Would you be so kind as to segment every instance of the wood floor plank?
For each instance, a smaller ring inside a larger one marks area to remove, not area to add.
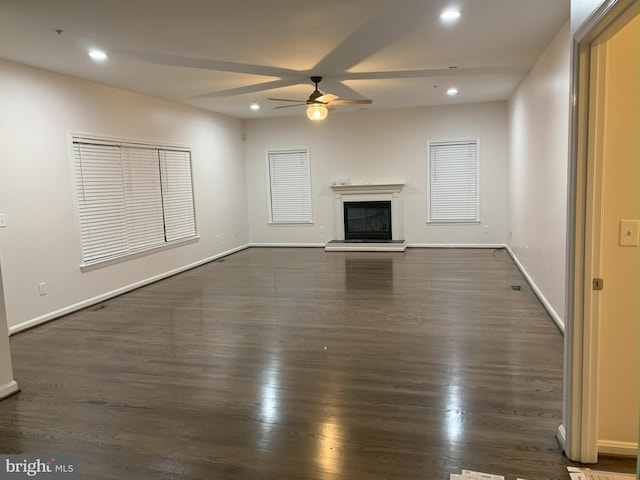
[[[553,438],[561,421],[563,338],[503,250],[411,249],[403,253],[367,252],[325,252],[321,249],[252,248],[140,289],[10,338],[15,372],[23,392],[0,403],[0,451],[6,453],[78,453],[82,479],[333,479],[446,478],[464,468],[530,479],[566,478],[566,461]],[[607,466],[633,471],[632,461],[609,460]]]

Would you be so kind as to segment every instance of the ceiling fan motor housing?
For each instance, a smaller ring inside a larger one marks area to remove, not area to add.
[[[315,85],[315,89],[313,93],[312,93],[307,101],[307,104],[319,103],[321,102],[316,102],[317,99],[323,95],[323,93],[318,90],[318,83],[322,80],[322,76],[311,76],[310,79]]]
[[[332,109],[336,105],[359,104],[371,104],[372,100],[360,99],[355,100],[343,99],[338,100],[339,96],[332,94],[323,94],[318,88],[318,83],[324,78],[321,76],[311,76],[310,79],[315,85],[315,89],[306,101],[302,100],[271,98],[267,98],[270,100],[286,102],[290,102],[294,105],[277,106],[273,108],[277,109],[282,108],[295,107],[303,105],[307,105],[308,108],[307,113],[309,115],[314,111],[322,110],[323,116],[313,115],[313,120],[319,120],[325,118],[328,109]]]
[[[310,96],[308,100],[307,101],[308,104],[318,103],[322,103],[321,102],[317,102],[317,99],[323,95],[319,90],[315,90]]]

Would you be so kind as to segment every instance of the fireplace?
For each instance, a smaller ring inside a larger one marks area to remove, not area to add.
[[[371,240],[375,241],[388,240],[392,240],[391,217],[391,201],[360,201],[356,202],[344,202],[344,237],[346,241]]]
[[[335,195],[333,220],[334,238],[325,245],[325,251],[384,251],[405,252],[408,243],[403,239],[404,233],[404,222],[403,199],[400,192],[405,184],[370,184],[331,185],[331,188]]]

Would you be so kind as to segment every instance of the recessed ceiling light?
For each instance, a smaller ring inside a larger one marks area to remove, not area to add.
[[[250,106],[250,109],[253,111],[258,111],[260,108],[259,104],[257,102],[253,102]]]
[[[89,55],[94,61],[99,62],[103,62],[107,60],[108,56],[103,50],[97,49],[92,49],[89,51]]]
[[[447,95],[452,96],[453,96],[457,95],[458,91],[458,89],[454,87],[452,87],[447,90]]]
[[[451,8],[446,10],[441,13],[440,18],[443,22],[452,22],[458,20],[461,15],[460,11],[455,8]]]

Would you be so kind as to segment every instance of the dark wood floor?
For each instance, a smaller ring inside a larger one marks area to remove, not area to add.
[[[553,438],[561,421],[563,339],[504,251],[411,249],[404,253],[326,253],[321,249],[249,249],[10,338],[16,375],[23,392],[0,403],[0,453],[73,453],[79,455],[82,479],[445,479],[464,468],[530,479],[567,479],[565,459]],[[632,462],[611,462],[602,465],[633,469]]]

